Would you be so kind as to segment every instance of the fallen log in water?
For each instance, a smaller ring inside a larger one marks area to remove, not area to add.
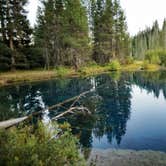
[[[65,104],[66,104],[73,101],[73,102],[69,109],[66,111],[54,117],[53,119],[56,120],[65,115],[69,113],[74,113],[71,111],[76,110],[83,111],[83,109],[88,112],[88,109],[84,107],[74,107],[74,104],[82,97],[91,92],[92,92],[91,89],[90,91],[86,91],[77,96],[70,98],[60,103],[54,105],[47,108],[50,111],[56,108],[61,107]],[[32,113],[31,115],[19,118],[8,120],[1,122],[0,123],[0,129],[6,129],[10,127],[14,126],[32,117],[40,114],[44,112],[46,109],[43,109],[43,110],[36,112]]]
[[[26,117],[16,118],[18,119],[13,119],[1,122],[0,123],[0,129],[2,129],[5,128],[3,129],[8,128],[21,122],[26,120],[27,118],[28,120],[28,116],[24,116]]]

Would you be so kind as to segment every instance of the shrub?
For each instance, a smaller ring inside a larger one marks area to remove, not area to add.
[[[147,60],[150,62],[148,63],[155,64],[160,64],[166,66],[166,50],[161,50],[163,49],[159,50],[150,50],[146,52],[145,56],[145,60]]]
[[[91,61],[89,62],[88,62],[86,66],[91,67],[98,66],[98,65],[95,61]]]
[[[159,51],[157,50],[150,50],[146,52],[145,55],[145,60],[149,61],[150,64],[160,64],[160,62]]]
[[[120,65],[119,61],[115,60],[112,61],[112,62],[108,64],[110,72],[111,71],[116,71],[120,69]]]
[[[68,73],[69,69],[62,66],[58,66],[58,68],[57,66],[55,70],[57,75],[61,77],[66,75]]]
[[[30,166],[28,165],[35,166],[53,166],[57,165],[59,166],[66,165],[70,166],[79,165],[84,165],[84,159],[80,155],[78,151],[77,143],[77,139],[70,133],[69,129],[65,129],[62,135],[58,135],[59,128],[57,124],[49,126],[44,126],[41,122],[35,127],[28,127],[28,126],[9,129],[0,131],[0,157],[1,155],[0,165],[19,165]]]
[[[134,62],[134,58],[131,56],[127,56],[125,60],[125,64],[133,64]]]
[[[166,66],[166,50],[161,50],[158,52],[161,64],[161,65]]]
[[[142,65],[142,69],[145,70],[149,69],[149,61],[148,60],[144,60],[143,64]]]

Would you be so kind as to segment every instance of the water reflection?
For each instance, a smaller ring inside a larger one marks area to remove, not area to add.
[[[77,105],[83,105],[87,107],[91,110],[92,114],[88,115],[87,114],[83,115],[81,113],[76,116],[70,116],[60,119],[59,122],[68,121],[71,125],[74,133],[79,139],[82,146],[89,148],[95,147],[102,148],[106,148],[107,146],[114,147],[128,148],[130,146],[126,143],[129,139],[124,143],[126,133],[128,129],[127,124],[130,119],[132,112],[133,112],[132,105],[134,86],[144,90],[149,94],[153,94],[158,99],[162,93],[166,100],[166,72],[163,71],[159,72],[147,72],[125,73],[118,73],[106,74],[93,77],[83,78],[66,79],[46,81],[38,83],[12,86],[3,88],[0,89],[0,121],[29,114],[52,105],[60,102],[77,95],[87,90],[93,90],[88,96],[82,98]],[[62,108],[49,113],[47,112],[44,116],[44,121],[49,121],[49,118],[55,116],[59,112],[64,110]],[[161,109],[164,109],[161,104]],[[69,105],[66,105],[67,108]]]

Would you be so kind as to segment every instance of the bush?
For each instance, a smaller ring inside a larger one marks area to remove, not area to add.
[[[111,71],[115,71],[119,70],[121,66],[120,65],[119,61],[115,60],[112,61],[112,62],[108,64],[110,72]]]
[[[125,60],[125,64],[129,64],[127,65],[132,64],[134,63],[134,58],[131,56],[127,56]]]
[[[157,50],[150,50],[146,52],[145,55],[145,60],[146,60],[151,64],[160,64],[160,62],[159,51]]]
[[[145,60],[144,61],[142,65],[142,69],[145,70],[149,69],[149,61]]]
[[[158,52],[161,64],[161,65],[166,66],[166,50],[161,50]]]
[[[55,70],[57,75],[61,77],[66,75],[68,72],[70,70],[62,66],[58,66],[58,68],[57,66]]]
[[[147,60],[150,62],[148,63],[154,64],[158,64],[166,66],[166,50],[150,50],[146,52],[145,56],[145,60]]]
[[[79,165],[84,165],[84,159],[80,155],[78,151],[77,143],[77,139],[70,133],[69,129],[65,129],[62,135],[58,137],[58,131],[60,130],[57,124],[52,125],[47,127],[40,123],[35,127],[28,127],[28,126],[9,129],[0,131],[0,157],[1,155],[0,165],[19,165],[30,166],[28,165],[35,166],[56,166],[54,165],[61,166],[66,165],[70,166]]]
[[[95,61],[91,61],[89,62],[88,62],[86,66],[91,67],[98,66],[98,65]]]

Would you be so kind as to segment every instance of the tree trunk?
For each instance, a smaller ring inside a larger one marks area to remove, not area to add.
[[[3,15],[5,15],[4,11],[4,7],[1,1],[0,6],[0,12],[1,18],[0,23],[1,21],[1,27],[2,39],[4,43],[6,43],[6,39],[5,30],[5,18],[4,20],[5,16]]]
[[[11,51],[12,49],[11,60],[11,70],[15,70],[15,54],[13,41],[13,37],[14,36],[10,35],[9,40],[9,44]]]
[[[9,5],[10,1],[9,3],[9,0],[6,1],[7,7],[7,12],[8,24],[8,28],[7,26],[8,30],[7,28],[8,32],[9,42],[9,46],[12,51],[11,58],[11,70],[15,70],[15,53],[14,49],[13,36],[13,24],[11,18],[10,9],[11,9]]]

